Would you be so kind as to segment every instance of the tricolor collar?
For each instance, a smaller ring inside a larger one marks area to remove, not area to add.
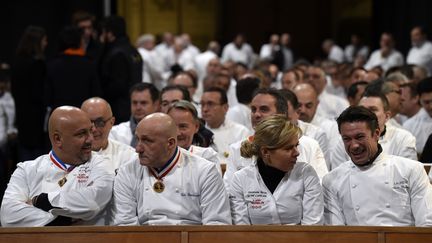
[[[170,165],[175,164],[176,164],[178,160],[180,155],[180,151],[178,147],[176,147],[176,149],[173,155],[160,169],[154,168],[153,167],[154,171],[156,171],[158,175],[162,175],[163,174],[168,170],[170,170],[172,166]]]
[[[55,165],[62,170],[68,172],[72,171],[75,167],[74,165],[67,164],[60,160],[60,158],[55,154],[54,150],[51,150],[49,154],[50,159],[54,165]]]

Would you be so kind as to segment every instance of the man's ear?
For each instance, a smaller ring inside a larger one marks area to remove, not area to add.
[[[176,142],[176,138],[172,137],[171,136],[168,140],[168,147],[171,148],[175,148],[175,147],[177,143]]]
[[[53,146],[57,147],[61,147],[62,145],[62,138],[60,133],[56,132],[54,132],[54,135],[53,133],[52,138]]]
[[[385,123],[390,120],[391,116],[391,113],[389,109],[388,111],[384,111],[385,117]]]

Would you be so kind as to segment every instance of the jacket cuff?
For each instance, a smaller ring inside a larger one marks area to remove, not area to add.
[[[34,199],[33,206],[34,206],[47,212],[53,208],[53,207],[48,199],[48,194],[46,193],[42,193],[38,195],[36,199]]]

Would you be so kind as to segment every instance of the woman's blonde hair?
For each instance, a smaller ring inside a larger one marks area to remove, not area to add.
[[[274,115],[266,118],[258,124],[255,128],[255,134],[252,140],[247,140],[242,143],[240,150],[241,156],[246,158],[250,158],[254,156],[261,157],[260,152],[260,148],[264,146],[270,149],[278,149],[291,142],[296,138],[300,137],[302,133],[299,127],[291,123],[285,116],[279,115]]]

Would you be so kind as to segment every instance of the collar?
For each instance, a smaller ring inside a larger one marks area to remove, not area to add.
[[[385,136],[387,129],[385,124],[384,129],[381,133],[380,136],[382,138]]]
[[[167,168],[170,168],[170,165],[174,162],[176,163],[178,159],[178,155],[180,152],[177,146],[176,149],[173,155],[172,156],[160,169],[154,168],[153,169],[159,173],[157,174],[163,174]]]
[[[75,166],[70,164],[68,164],[64,162],[55,154],[54,150],[51,150],[49,154],[50,159],[54,165],[63,170],[67,172],[68,172],[72,171]]]
[[[371,165],[377,158],[382,152],[383,151],[381,146],[378,142],[378,150],[375,155],[371,157],[367,163],[361,165],[357,165],[355,166],[360,167],[364,168]]]

